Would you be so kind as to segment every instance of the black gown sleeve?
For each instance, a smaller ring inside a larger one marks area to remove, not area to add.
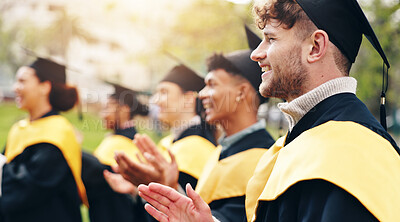
[[[245,197],[243,196],[239,196],[241,197],[236,197],[219,200],[214,201],[209,204],[213,216],[222,222],[242,222],[246,219],[244,218],[245,212]]]
[[[188,174],[183,172],[179,172],[179,176],[178,181],[179,185],[184,189],[186,193],[186,184],[189,183],[192,187],[194,189],[196,187],[198,180],[194,177]]]
[[[261,202],[258,212],[256,221],[260,222],[275,221],[283,222],[290,221],[310,221],[333,222],[339,221],[343,222],[360,221],[378,221],[355,197],[339,187],[327,181],[319,179],[311,180],[299,182],[292,186],[275,201]]]
[[[89,217],[91,222],[105,222],[114,221],[123,222],[144,221],[142,218],[145,211],[139,208],[142,207],[141,203],[135,204],[133,201],[131,196],[127,194],[121,194],[113,191],[111,187],[108,184],[103,175],[103,171],[106,170],[112,171],[110,166],[104,165],[94,156],[91,154],[86,152],[82,152],[82,177],[86,190],[89,203]]]
[[[2,177],[2,195],[0,199],[0,209],[4,212],[19,212],[37,205],[43,205],[51,196],[56,194],[60,184],[68,174],[71,174],[69,167],[61,151],[53,145],[45,143],[41,143],[28,147],[19,155],[9,163],[4,165]]]

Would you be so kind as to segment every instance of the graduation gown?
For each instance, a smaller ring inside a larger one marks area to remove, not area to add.
[[[399,205],[400,207],[400,164],[399,149],[395,142],[370,113],[367,108],[353,93],[342,93],[330,97],[319,103],[300,120],[289,134],[278,140],[260,160],[255,172],[248,185],[246,204],[247,217],[249,221],[386,221],[397,221],[400,217]]]
[[[122,151],[135,161],[137,161],[136,153],[140,153],[136,145],[132,141],[137,130],[133,127],[124,129],[117,129],[114,134],[106,137],[103,140],[93,153],[93,155],[97,157],[101,163],[111,166],[117,164],[114,158],[115,151]]]
[[[169,149],[175,156],[178,166],[179,173],[179,177],[178,182],[182,188],[185,188],[187,183],[190,183],[192,187],[196,187],[198,178],[199,178],[208,159],[211,155],[215,148],[215,139],[213,134],[210,130],[210,126],[202,120],[203,121],[199,124],[191,126],[182,132],[180,136],[174,140],[170,137],[168,137],[164,140],[160,142]],[[168,140],[171,141],[168,145]]]
[[[83,184],[80,178],[81,168],[81,150],[74,133],[72,125],[63,117],[53,111],[34,121],[22,120],[17,123],[11,128],[7,141],[5,152],[8,163],[4,165],[2,177],[2,195],[0,198],[0,221],[11,222],[24,222],[28,221],[39,222],[51,222],[55,221],[68,222],[72,222],[81,221],[80,207],[81,199],[86,203],[86,196]]]
[[[260,129],[247,135],[227,148],[221,154],[221,146],[219,146],[207,163],[201,176],[196,190],[205,202],[209,204],[214,217],[221,221],[243,221],[245,217],[245,194],[248,181],[253,174],[254,170],[259,159],[275,141],[272,138],[265,129]]]
[[[135,128],[131,127],[126,129],[119,129],[112,135],[105,138],[101,143],[94,153],[94,155],[84,152],[82,156],[82,177],[85,185],[90,206],[89,211],[89,217],[91,222],[108,222],[112,221],[125,222],[142,221],[143,214],[142,210],[138,210],[138,205],[134,204],[132,197],[127,194],[121,194],[113,191],[104,178],[103,173],[104,170],[108,170],[112,171],[110,165],[115,164],[114,155],[114,151],[118,150],[127,153],[131,158],[139,149],[131,142],[136,132]]]

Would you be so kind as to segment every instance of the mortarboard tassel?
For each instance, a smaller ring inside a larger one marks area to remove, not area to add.
[[[386,114],[385,102],[386,98],[386,93],[388,89],[388,67],[383,63],[382,89],[381,93],[380,108],[380,120],[381,124],[386,131],[387,131]],[[385,70],[385,66],[386,68],[386,73]]]

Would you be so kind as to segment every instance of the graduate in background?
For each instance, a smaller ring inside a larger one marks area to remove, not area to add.
[[[29,66],[22,66],[17,72],[14,86],[17,106],[29,113],[29,118],[20,121],[13,125],[9,133],[5,150],[5,156],[8,162],[3,166],[2,173],[0,207],[0,220],[7,222],[24,222],[28,221],[41,222],[76,222],[81,220],[80,206],[82,202],[87,204],[86,193],[81,178],[81,150],[72,126],[67,119],[59,115],[59,111],[67,111],[74,107],[78,100],[77,89],[66,85],[66,71],[64,66],[43,58],[39,58]]]
[[[160,156],[159,161],[146,160],[151,162],[155,162],[158,166],[142,164],[137,164],[130,160],[123,154],[116,155],[116,159],[119,167],[119,172],[129,181],[136,186],[140,184],[147,184],[151,182],[158,182],[169,185],[177,189],[184,186],[188,183],[195,187],[204,165],[215,148],[215,139],[212,126],[206,123],[199,115],[197,93],[204,85],[204,80],[188,67],[184,65],[179,65],[171,69],[165,77],[161,80],[156,89],[155,102],[160,108],[158,118],[164,123],[171,127],[171,135],[161,140],[159,146],[170,151],[174,156],[169,162]],[[175,167],[177,163],[178,172],[170,174],[175,171],[166,172],[171,166]],[[105,171],[107,177],[114,176]],[[151,141],[147,136],[147,141]],[[164,163],[164,167],[159,166]],[[113,183],[112,178],[109,183]],[[148,154],[153,154],[149,151]],[[135,138],[141,136],[137,135]]]
[[[257,120],[258,106],[268,100],[258,93],[258,87],[261,82],[260,76],[261,72],[257,64],[250,59],[251,49],[236,51],[226,55],[220,54],[215,54],[207,59],[208,74],[205,79],[206,87],[198,94],[206,110],[206,120],[210,123],[221,124],[224,133],[219,140],[220,145],[206,165],[195,190],[210,207],[213,217],[223,222],[242,222],[245,217],[245,197],[246,187],[259,159],[275,141],[266,130],[265,120]],[[261,40],[246,27],[250,47],[255,48]]]
[[[108,99],[105,107],[102,112],[103,123],[107,129],[113,130],[113,134],[106,137],[95,150],[93,154],[99,159],[101,163],[111,166],[116,164],[114,157],[116,151],[120,152],[122,151],[131,158],[136,159],[136,155],[139,151],[132,141],[137,131],[133,119],[136,115],[147,116],[149,112],[148,107],[140,102],[137,98],[137,92],[114,83],[109,83],[114,87],[115,91]]]
[[[103,173],[104,170],[111,170],[111,166],[116,165],[114,157],[116,151],[123,152],[133,160],[137,162],[136,155],[140,152],[132,141],[136,131],[133,119],[136,115],[146,116],[148,113],[148,108],[139,101],[136,96],[137,92],[114,83],[110,83],[115,89],[114,93],[110,95],[102,112],[103,123],[107,129],[114,130],[111,135],[106,136],[94,152],[94,156],[83,151],[82,164],[82,177],[85,185],[90,206],[89,211],[89,215],[91,222],[107,222],[111,221],[126,222],[140,221],[140,215],[138,215],[134,201],[130,195],[117,193],[113,191],[104,178]],[[136,189],[132,189],[127,193],[135,193]]]

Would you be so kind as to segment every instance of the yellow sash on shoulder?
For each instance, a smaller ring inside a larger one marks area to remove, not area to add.
[[[93,154],[98,158],[101,163],[111,166],[111,165],[115,165],[117,164],[114,158],[115,153],[116,151],[120,151],[124,152],[127,156],[133,160],[133,161],[138,162],[136,154],[139,154],[140,152],[137,147],[133,142],[132,140],[124,136],[120,135],[112,135],[105,138],[96,149]]]
[[[188,174],[197,179],[199,178],[207,161],[216,147],[208,140],[200,136],[192,135],[193,136],[188,136],[173,143],[170,148],[171,151],[175,156],[178,166],[179,171]]]
[[[256,217],[256,211],[260,201],[271,201],[276,199],[290,187],[300,181],[316,179],[322,179],[330,182],[342,188],[355,197],[380,221],[398,221],[400,214],[399,208],[400,204],[400,156],[388,141],[368,128],[353,122],[343,122],[331,121],[304,132],[289,144],[281,149],[278,143],[276,149],[266,153],[260,161],[255,174],[249,183],[248,190],[253,195],[246,204],[248,219],[254,221]],[[256,198],[257,193],[261,194]],[[251,189],[256,189],[252,193]],[[258,186],[264,184],[264,187]]]
[[[173,137],[172,135],[168,135],[168,136],[163,137],[159,142],[157,145],[159,149],[163,151],[167,151],[172,146],[173,142]]]
[[[161,139],[157,145],[158,150],[159,150],[164,157],[169,161],[170,161],[170,157],[168,151],[172,146],[173,142],[173,137],[172,135],[168,135]]]
[[[245,195],[247,183],[253,174],[259,159],[267,150],[262,148],[254,148],[243,151],[223,159],[219,161],[219,157],[221,152],[221,145],[214,152],[207,163],[200,178],[196,187],[196,191],[207,204],[211,203],[212,201],[229,198],[243,196]]]
[[[67,119],[59,115],[48,116],[31,122],[27,119],[22,120],[13,125],[9,133],[6,146],[5,156],[7,157],[7,161],[10,162],[17,156],[23,152],[27,147],[41,143],[48,143],[53,145],[60,149],[70,168],[75,179],[80,197],[83,203],[88,206],[85,188],[81,179],[82,155],[80,146],[76,138],[73,127]]]

